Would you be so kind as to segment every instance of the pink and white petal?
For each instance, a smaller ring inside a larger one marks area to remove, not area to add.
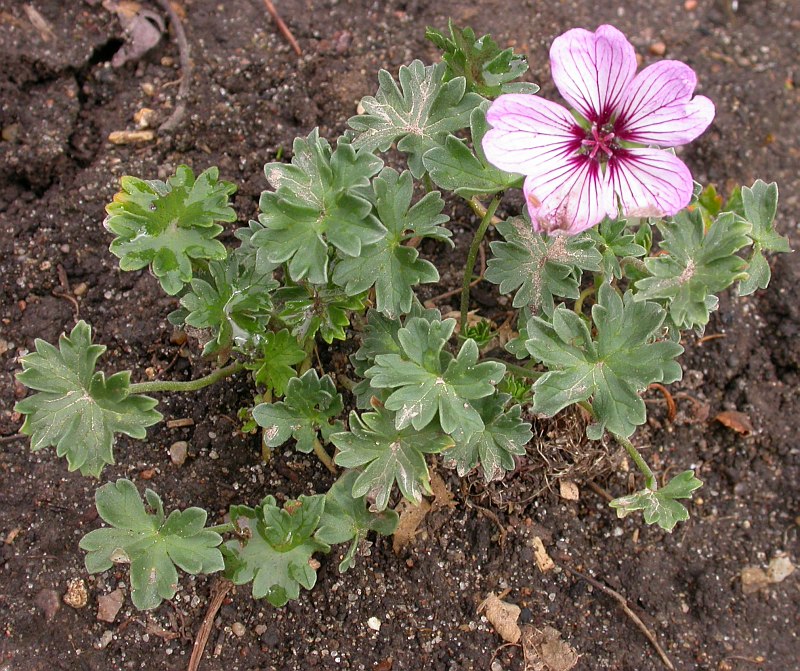
[[[693,181],[690,171],[684,163],[670,152],[651,148],[636,148],[618,152],[608,165],[607,170],[613,192],[619,200],[624,216],[644,217],[670,216],[675,214],[686,206],[691,200],[693,189]]]
[[[506,94],[497,98],[487,112],[487,120],[493,127],[483,138],[482,147],[488,161],[501,170],[529,175],[549,170],[554,163],[562,163],[580,147],[580,137],[576,134],[581,132],[570,112],[558,104],[530,94]]]
[[[704,96],[692,97],[697,81],[695,72],[683,62],[666,60],[650,65],[639,73],[629,85],[618,109],[617,126],[619,136],[625,140],[662,146],[676,146],[688,143],[705,131],[714,118],[715,108],[712,102]]]
[[[626,88],[635,75],[637,64],[634,48],[620,31],[609,25],[602,25],[593,33],[583,29],[572,29],[555,39],[550,50],[550,60],[553,79],[562,96],[591,122],[607,123],[619,104]]]
[[[588,160],[583,156],[577,156],[550,173],[526,178],[523,189],[534,230],[545,233],[575,235],[600,223],[604,217],[616,215],[616,206],[608,175],[603,173],[595,161]]]

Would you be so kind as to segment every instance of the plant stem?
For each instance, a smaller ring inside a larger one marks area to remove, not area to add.
[[[331,473],[335,475],[337,474],[337,470],[330,456],[320,442],[318,438],[315,438],[313,442],[313,449],[316,455]]]
[[[235,362],[225,367],[218,369],[206,376],[195,380],[183,381],[158,381],[134,383],[129,386],[129,393],[134,394],[144,394],[158,392],[187,392],[196,391],[213,384],[225,378],[238,372],[244,368],[244,364],[240,362]]]
[[[593,286],[588,287],[581,292],[579,297],[576,301],[574,307],[574,312],[580,315],[582,312],[582,308],[586,298],[592,295],[596,292],[596,285],[591,285]]]
[[[618,434],[612,434],[618,442],[624,447],[635,464],[640,471],[645,477],[645,486],[652,491],[656,491],[658,487],[656,478],[654,474],[630,440]]]
[[[468,253],[462,284],[460,326],[462,335],[466,331],[468,314],[470,290],[470,285],[472,278],[472,273],[478,254],[479,248],[487,229],[492,222],[492,219],[500,201],[498,197],[495,197],[490,205],[488,209],[483,209],[483,217],[474,237]],[[470,202],[483,207],[476,199],[471,199]]]
[[[506,367],[507,371],[519,377],[535,380],[539,379],[545,373],[541,371],[532,371],[524,367],[496,358],[487,357],[484,361],[490,361],[500,363]]]
[[[204,528],[206,531],[210,531],[215,532],[220,534],[225,533],[232,533],[237,531],[236,525],[231,522]]]

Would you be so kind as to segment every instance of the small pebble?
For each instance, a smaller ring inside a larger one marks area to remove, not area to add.
[[[381,622],[378,618],[373,616],[369,618],[367,622],[367,626],[371,629],[375,631],[380,631],[381,626]]]
[[[73,608],[78,609],[85,607],[88,602],[88,591],[84,580],[80,578],[75,578],[67,581],[67,590],[63,597],[64,603]]]
[[[58,594],[54,589],[43,589],[35,596],[35,604],[42,612],[48,622],[53,619],[61,606]]]
[[[85,294],[88,288],[87,283],[83,282],[78,283],[73,289],[73,293],[77,298]]]
[[[237,621],[232,624],[231,630],[236,636],[240,638],[244,636],[246,632],[246,628],[242,623]]]
[[[663,56],[666,51],[666,44],[660,41],[654,43],[650,45],[649,50],[650,54],[657,56]]]
[[[96,649],[100,650],[104,649],[109,645],[113,638],[113,632],[109,630],[105,630],[102,634],[100,638],[94,645]]]
[[[169,451],[170,458],[173,464],[177,466],[182,466],[186,461],[188,453],[188,442],[184,441],[177,441],[170,446]]]
[[[151,83],[147,82],[143,82],[140,86],[145,95],[149,96],[153,96],[155,92],[155,86]]]
[[[131,131],[124,130],[120,131],[113,131],[108,136],[108,141],[117,145],[124,145],[148,142],[155,139],[155,132],[151,130],[143,130]]]
[[[684,4],[684,7],[686,11],[692,11],[696,9],[698,4],[697,0],[686,0]]]
[[[256,634],[256,635],[260,636],[266,632],[267,630],[267,626],[263,624],[260,624],[255,626],[254,630]]]

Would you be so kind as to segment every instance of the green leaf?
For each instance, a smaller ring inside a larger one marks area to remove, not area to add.
[[[343,408],[342,399],[330,377],[326,375],[320,379],[315,369],[311,369],[301,376],[292,378],[287,382],[285,400],[275,403],[263,403],[254,407],[252,412],[254,420],[264,429],[263,442],[270,447],[280,446],[291,437],[296,440],[296,447],[300,452],[307,453],[311,452],[321,430],[326,440],[329,433],[338,427],[330,425],[329,420],[340,414]]]
[[[691,498],[692,492],[702,486],[702,482],[694,476],[693,470],[687,470],[671,479],[665,487],[657,490],[646,488],[631,495],[615,499],[610,503],[611,507],[616,509],[618,518],[623,518],[637,510],[643,510],[646,524],[657,524],[666,531],[671,532],[679,521],[689,520],[689,514],[685,506],[676,500]]]
[[[407,154],[409,169],[417,180],[426,172],[421,158],[428,150],[443,143],[449,133],[453,133],[468,126],[471,112],[483,99],[475,93],[466,93],[466,81],[462,76],[443,83],[446,67],[444,63],[426,67],[420,60],[415,60],[408,66],[401,66],[399,73],[400,88],[387,70],[379,71],[379,89],[375,97],[367,96],[361,102],[366,114],[349,118],[348,123],[356,132],[353,142],[355,149],[387,151],[396,141],[398,150]]]
[[[110,251],[119,258],[121,270],[137,270],[149,265],[165,291],[171,295],[177,294],[192,277],[192,259],[223,260],[227,254],[226,247],[215,238],[224,230],[217,222],[234,222],[237,216],[229,204],[229,198],[237,189],[232,183],[218,180],[218,168],[209,168],[196,178],[189,167],[181,165],[166,183],[157,180],[147,181],[128,176],[121,178],[122,190],[114,196],[114,201],[106,207],[107,216],[104,226],[117,236],[110,245]]]
[[[521,408],[518,404],[506,411],[505,407],[511,397],[506,394],[497,393],[492,396],[477,400],[472,403],[480,414],[484,424],[484,430],[475,433],[468,441],[460,442],[445,453],[445,463],[455,463],[458,474],[462,477],[480,464],[486,482],[502,479],[506,472],[513,471],[516,467],[514,457],[526,454],[525,445],[532,439],[531,424],[521,420]]]
[[[459,29],[450,19],[449,24],[450,38],[431,27],[426,28],[426,37],[444,52],[443,59],[447,66],[444,78],[446,82],[457,77],[465,77],[468,91],[477,93],[487,98],[494,98],[503,93],[536,93],[540,87],[533,84],[509,84],[514,80],[522,76],[528,69],[527,59],[521,55],[515,54],[511,48],[501,50],[488,34],[477,39],[472,28]]]
[[[274,607],[281,607],[290,600],[299,598],[300,586],[310,590],[316,583],[316,570],[309,564],[314,552],[328,553],[330,549],[328,545],[314,537],[325,506],[325,495],[310,496],[300,496],[298,500],[287,501],[282,509],[277,506],[274,496],[267,496],[256,509],[240,506],[231,506],[231,521],[244,531],[242,539],[227,541],[224,546],[226,577],[239,586],[251,582],[254,599],[266,598]]]
[[[746,277],[746,262],[735,254],[750,243],[749,234],[751,225],[733,213],[723,212],[705,233],[702,216],[698,209],[691,212],[684,210],[677,214],[673,220],[660,223],[658,227],[664,237],[660,247],[668,254],[645,259],[645,265],[652,276],[636,282],[636,300],[661,300],[666,303],[671,319],[678,328],[704,328],[718,304],[715,294],[725,289],[738,280]]]
[[[202,355],[207,356],[229,351],[232,346],[251,349],[265,336],[267,324],[272,314],[271,292],[279,286],[270,272],[264,275],[242,268],[237,257],[231,256],[224,262],[212,262],[209,266],[207,279],[195,278],[191,280],[191,289],[180,300],[185,312],[184,323],[192,327],[211,330],[212,337],[205,345]]]
[[[31,449],[35,451],[54,445],[58,456],[66,456],[70,472],[79,469],[83,475],[99,476],[105,464],[114,464],[113,448],[116,432],[141,440],[146,437],[146,428],[160,421],[163,416],[154,409],[158,402],[148,396],[129,394],[130,372],[120,372],[106,378],[103,372],[95,371],[96,361],[106,348],[92,343],[91,326],[80,320],[68,336],[61,334],[58,348],[40,339],[35,340],[36,351],[21,358],[22,370],[16,378],[29,388],[39,392],[17,403],[14,410],[26,416],[20,432],[31,437]]]
[[[513,187],[520,187],[522,179],[519,175],[504,172],[491,165],[486,158],[482,148],[482,140],[489,128],[486,118],[486,111],[489,105],[488,101],[473,109],[470,118],[471,133],[473,150],[471,150],[466,142],[452,135],[447,136],[443,144],[434,147],[425,153],[423,162],[433,181],[439,187],[448,191],[452,191],[466,199],[481,195],[492,195]]]
[[[365,467],[352,486],[352,496],[374,498],[376,510],[381,511],[386,508],[395,482],[397,483],[403,496],[418,505],[424,493],[431,493],[430,478],[424,454],[441,452],[453,445],[453,440],[442,432],[435,424],[419,429],[408,426],[397,428],[393,414],[385,408],[378,406],[374,412],[363,413],[360,417],[354,412],[349,415],[350,431],[332,434],[331,441],[340,450],[335,459],[336,463],[346,468]]]
[[[641,245],[636,243],[634,234],[629,231],[626,220],[613,220],[606,217],[598,227],[590,229],[587,233],[594,241],[602,257],[602,272],[605,277],[614,277],[621,280],[623,274],[619,259],[626,257],[638,258],[644,256],[648,251]]]
[[[80,548],[88,552],[84,562],[89,573],[103,572],[118,563],[130,563],[131,596],[134,604],[140,611],[155,608],[165,599],[171,599],[177,591],[178,575],[175,566],[192,575],[213,573],[224,569],[223,556],[218,548],[223,538],[215,532],[205,529],[207,512],[194,506],[183,511],[173,510],[166,519],[160,497],[150,489],[146,490],[145,497],[152,512],[148,512],[134,484],[125,478],[98,488],[95,496],[97,510],[101,518],[111,526],[91,531],[80,540]]]
[[[254,371],[254,379],[256,383],[265,387],[267,391],[279,396],[284,396],[289,381],[297,375],[294,366],[302,362],[306,357],[306,353],[299,345],[296,339],[285,329],[276,333],[268,332],[260,344],[258,356],[250,363],[244,364],[247,369]]]
[[[358,257],[364,246],[377,242],[385,236],[386,230],[372,214],[372,203],[360,192],[369,186],[369,180],[381,170],[384,162],[369,152],[358,152],[343,139],[339,140],[336,150],[332,152],[330,145],[315,129],[305,138],[296,138],[293,145],[294,155],[291,164],[271,163],[265,166],[266,177],[276,191],[261,194],[259,220],[264,227],[251,235],[251,245],[261,248],[271,263],[287,263],[289,275],[296,282],[304,279],[317,284],[327,284],[329,244],[345,256]]]
[[[519,289],[513,299],[513,307],[530,306],[534,313],[541,311],[551,315],[554,307],[554,296],[576,299],[580,296],[579,288],[581,271],[600,271],[602,258],[591,238],[586,235],[547,237],[532,230],[530,224],[520,216],[496,225],[497,229],[507,241],[490,243],[493,256],[488,262],[485,276],[487,280],[499,285],[500,292],[505,294]]]
[[[774,229],[773,223],[777,211],[778,195],[778,188],[776,183],[767,184],[761,180],[754,182],[753,188],[742,187],[741,196],[745,217],[752,226],[749,236],[753,242],[753,250],[746,269],[748,277],[740,282],[738,289],[739,296],[750,295],[758,289],[763,289],[767,287],[771,278],[770,268],[764,255],[765,250],[784,253],[791,251],[788,239],[778,234]]]
[[[504,375],[505,365],[494,362],[478,363],[478,348],[474,340],[466,340],[456,358],[443,349],[455,326],[455,319],[431,323],[421,318],[411,318],[398,334],[403,354],[383,354],[375,357],[375,365],[365,372],[372,386],[394,390],[385,401],[387,410],[397,411],[396,425],[399,430],[411,425],[420,431],[438,416],[442,429],[458,441],[468,440],[474,432],[483,430],[484,425],[479,414],[469,401],[491,395],[494,391],[494,386]]]
[[[654,382],[670,383],[680,379],[682,371],[675,359],[684,349],[674,342],[658,340],[667,313],[657,303],[636,301],[630,291],[622,299],[610,285],[604,283],[599,290],[598,303],[592,307],[592,318],[597,334],[594,340],[583,318],[562,306],[555,309],[551,323],[535,316],[528,321],[526,349],[549,369],[534,385],[533,411],[551,416],[571,404],[591,399],[598,424],[609,431],[627,437],[646,420],[646,407],[638,393]]]
[[[386,536],[393,534],[399,521],[399,515],[394,511],[372,512],[368,510],[365,496],[356,497],[352,495],[353,487],[359,476],[358,471],[348,471],[333,485],[326,495],[325,507],[316,536],[317,539],[330,545],[351,542],[350,546],[339,566],[339,571],[343,573],[353,566],[358,547],[371,530]]]
[[[376,309],[391,317],[410,311],[414,295],[413,287],[420,283],[439,282],[439,275],[433,263],[419,258],[418,249],[402,244],[412,238],[429,238],[450,242],[451,233],[440,225],[448,222],[448,216],[441,214],[444,202],[438,192],[428,193],[412,207],[413,181],[409,171],[400,175],[388,167],[372,182],[375,193],[377,216],[388,231],[386,236],[379,241],[363,248],[360,257],[342,259],[336,266],[332,281],[345,288],[348,295],[360,294],[375,285]]]
[[[280,319],[291,328],[291,333],[302,343],[312,340],[318,332],[326,343],[330,344],[334,340],[346,340],[345,330],[350,324],[349,312],[363,312],[367,294],[349,296],[339,287],[313,285],[305,283],[295,287],[283,287],[275,292],[273,296],[276,303],[281,304]]]

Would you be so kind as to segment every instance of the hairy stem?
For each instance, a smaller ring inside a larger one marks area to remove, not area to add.
[[[316,455],[331,473],[335,475],[337,474],[337,470],[332,459],[320,442],[318,438],[315,438],[313,442],[313,449]]]
[[[470,285],[472,278],[473,269],[477,258],[480,245],[487,230],[492,221],[495,212],[499,204],[499,197],[495,197],[490,205],[488,209],[484,209],[481,222],[476,232],[469,250],[464,272],[461,297],[461,305],[460,326],[462,335],[466,330],[468,314],[470,291]],[[475,199],[471,199],[469,202],[484,207]]]
[[[242,370],[245,366],[240,362],[235,362],[225,367],[218,369],[206,376],[195,380],[183,381],[158,381],[134,383],[129,386],[129,392],[132,394],[144,394],[158,392],[188,392],[200,390]]]
[[[204,528],[206,531],[210,531],[215,532],[220,534],[227,533],[233,533],[238,531],[236,525],[231,522]]]
[[[657,480],[655,476],[641,455],[629,439],[617,434],[612,434],[617,441],[624,447],[635,464],[640,471],[645,477],[645,486],[652,491],[656,491],[658,487]]]
[[[545,373],[541,371],[532,371],[524,367],[496,358],[487,357],[483,360],[500,363],[505,366],[507,371],[519,377],[522,377],[527,379],[536,380],[540,378]]]

